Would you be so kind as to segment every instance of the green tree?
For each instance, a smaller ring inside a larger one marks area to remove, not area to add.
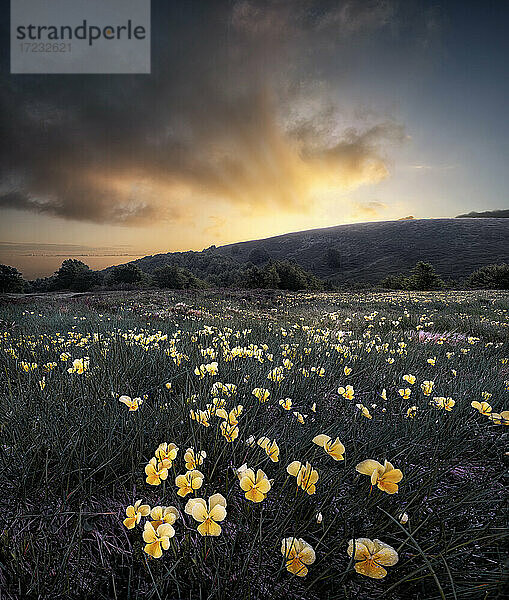
[[[502,264],[494,264],[483,267],[473,272],[468,279],[468,283],[469,287],[481,289],[492,289],[509,290],[509,264],[504,263]]]
[[[192,272],[184,268],[173,265],[164,265],[164,266],[155,270],[153,274],[153,279],[157,286],[161,288],[176,289],[186,289],[204,287],[204,282],[196,277]]]
[[[16,293],[23,292],[25,284],[21,273],[14,267],[6,265],[0,265],[0,293]]]
[[[114,267],[111,273],[111,281],[118,284],[121,283],[132,284],[142,281],[143,273],[140,268],[136,265],[132,263],[125,264]]]
[[[100,283],[100,278],[99,274],[91,270],[88,265],[77,259],[67,259],[62,262],[61,266],[54,276],[54,289],[60,290],[65,289],[76,291],[87,291]]]
[[[414,267],[410,276],[406,282],[408,289],[425,291],[423,290],[428,290],[439,289],[443,287],[444,283],[436,273],[434,268],[430,263],[426,263],[420,260]]]
[[[256,265],[261,265],[268,262],[270,259],[270,255],[263,246],[255,246],[250,252],[248,256],[248,261]]]
[[[309,289],[321,289],[323,284],[312,274],[306,271],[298,264],[288,261],[276,261],[273,264],[279,278],[279,288],[282,289],[294,291]]]

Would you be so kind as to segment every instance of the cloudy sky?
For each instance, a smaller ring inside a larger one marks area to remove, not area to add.
[[[509,13],[506,1],[358,0],[152,0],[152,75],[9,75],[8,1],[0,0],[2,15],[0,72],[0,261],[23,268],[27,276],[50,273],[65,256],[90,256],[90,266],[112,265],[140,255],[177,250],[196,249],[309,228],[414,215],[420,218],[447,217],[467,212],[509,207],[507,162],[509,130],[507,115],[509,42],[505,30]]]

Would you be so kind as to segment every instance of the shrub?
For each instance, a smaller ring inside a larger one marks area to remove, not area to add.
[[[23,279],[22,274],[15,268],[11,266],[5,265],[0,265],[0,293],[13,292],[11,293],[23,292],[25,283]]]
[[[468,280],[469,287],[476,288],[509,290],[509,264],[492,264],[481,268],[472,273]]]
[[[136,283],[142,281],[143,273],[140,268],[136,265],[132,263],[125,264],[114,267],[111,273],[111,281],[114,283],[125,283],[129,284]]]

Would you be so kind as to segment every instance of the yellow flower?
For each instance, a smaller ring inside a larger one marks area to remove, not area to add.
[[[387,400],[387,395],[385,387],[382,391],[381,395],[382,399]]]
[[[167,444],[169,443],[161,443],[156,450],[154,454],[158,461],[168,460],[169,462],[168,467],[171,467],[172,463],[175,459],[179,450],[179,448],[173,443]]]
[[[434,385],[434,381],[423,381],[422,385],[421,383],[421,388],[424,394],[424,395],[429,396],[431,393],[433,389]]]
[[[384,466],[375,460],[367,459],[356,465],[356,469],[359,473],[370,476],[372,486],[376,485],[379,489],[390,494],[398,493],[398,484],[403,477],[401,470],[395,469],[391,463],[386,460],[384,462]]]
[[[75,359],[72,364],[72,367],[67,370],[70,373],[75,373],[82,374],[89,369],[89,358],[85,357],[80,359]]]
[[[220,494],[213,494],[208,501],[208,506],[203,498],[190,499],[185,506],[185,512],[193,517],[197,521],[201,523],[196,530],[203,536],[219,536],[221,533],[221,526],[217,523],[226,519],[226,499]]]
[[[169,547],[169,539],[175,535],[175,531],[171,524],[164,523],[158,526],[156,530],[148,520],[145,524],[143,535],[143,539],[146,543],[144,550],[145,552],[154,558],[160,558],[162,555],[162,549],[167,550]]]
[[[200,471],[196,470],[187,471],[184,475],[178,475],[175,480],[175,484],[180,488],[177,492],[178,496],[184,497],[188,494],[201,487],[203,483],[204,475]]]
[[[138,410],[140,405],[144,402],[141,398],[136,398],[132,399],[128,396],[124,395],[119,397],[119,402],[123,403],[128,407],[130,412]]]
[[[292,400],[289,398],[285,398],[284,400],[282,399],[279,400],[279,405],[283,407],[286,410],[291,410],[292,406]]]
[[[294,461],[288,465],[287,472],[291,475],[297,477],[297,486],[300,487],[310,495],[314,494],[316,491],[315,485],[319,478],[318,472],[312,468],[311,464],[307,461],[305,467],[300,461]]]
[[[345,376],[347,376],[352,373],[352,368],[351,368],[347,366],[344,367],[344,372]]]
[[[416,378],[414,375],[409,374],[402,376],[402,379],[411,385],[415,384]]]
[[[262,436],[257,442],[258,445],[263,448],[270,459],[274,462],[279,462],[279,448],[275,439],[271,442],[269,438]]]
[[[453,406],[455,405],[455,401],[452,398],[448,397],[434,397],[432,401],[429,403],[434,404],[437,409],[444,409],[447,411],[452,411]]]
[[[398,562],[399,558],[395,549],[377,539],[373,540],[365,538],[360,538],[349,541],[347,552],[351,558],[352,554],[356,562],[354,567],[356,572],[372,578],[380,579],[386,576],[387,572],[384,566],[393,566]]]
[[[313,403],[312,407],[311,405],[311,411],[315,413],[316,413],[316,403]]]
[[[409,408],[408,408],[406,413],[406,417],[409,418],[414,418],[418,408],[417,406],[413,406]]]
[[[436,357],[432,357],[434,358],[428,358],[427,361],[430,365],[435,366],[436,362]]]
[[[252,390],[252,394],[262,403],[267,401],[270,395],[270,391],[264,388],[256,388]]]
[[[46,386],[46,381],[44,375],[42,379],[43,380],[39,380],[38,383],[41,391],[43,391]]]
[[[146,482],[151,485],[160,485],[161,481],[166,480],[168,476],[169,461],[165,460],[158,462],[156,458],[152,458],[146,466],[145,468],[146,478]]]
[[[299,412],[293,412],[294,415],[301,424],[304,424],[305,420],[305,417],[308,415],[303,415]]]
[[[239,433],[239,429],[237,424],[230,424],[226,421],[223,421],[220,426],[221,433],[225,437],[226,441],[230,443],[234,441],[238,437]]]
[[[239,405],[233,408],[228,414],[224,408],[220,408],[216,409],[216,416],[223,419],[230,425],[234,425],[238,424],[238,418],[243,410],[243,405]]]
[[[398,391],[400,395],[403,399],[407,399],[410,397],[411,393],[411,389],[410,388],[407,388],[403,389],[399,389]]]
[[[173,525],[178,518],[179,514],[178,510],[173,506],[166,507],[160,506],[155,506],[150,512],[150,516],[152,520],[151,524],[155,530],[163,523]]]
[[[490,420],[496,425],[509,425],[509,411],[504,411],[500,413],[494,413],[492,412],[489,416]]]
[[[471,406],[479,411],[479,413],[483,414],[484,415],[490,415],[492,412],[492,408],[490,404],[488,402],[484,401],[483,402],[473,401],[472,403],[471,401]]]
[[[205,427],[209,427],[210,425],[209,421],[210,415],[209,411],[205,411],[199,410],[195,411],[191,408],[190,413],[191,419],[197,421],[197,422]]]
[[[265,499],[267,494],[271,488],[271,484],[266,475],[262,470],[258,469],[256,475],[252,469],[248,468],[242,468],[238,470],[239,483],[241,488],[245,493],[245,498],[255,503],[259,503]]]
[[[339,461],[344,460],[345,447],[340,441],[338,437],[333,441],[331,437],[327,435],[323,434],[319,434],[313,438],[313,442],[324,449],[326,453],[330,455],[334,460]]]
[[[147,516],[150,512],[150,505],[141,505],[142,500],[137,500],[134,505],[130,505],[126,508],[126,512],[127,518],[123,522],[124,526],[129,529],[135,528],[133,527],[140,522],[142,516]]]
[[[301,538],[290,537],[282,540],[281,551],[286,561],[286,569],[291,573],[300,577],[306,576],[308,572],[308,569],[306,565],[310,565],[314,563],[316,558],[314,550],[311,545]]]
[[[343,396],[346,399],[350,400],[354,398],[354,390],[353,386],[349,385],[347,385],[345,389],[345,387],[339,387],[338,390],[338,394]]]
[[[364,417],[368,419],[372,419],[372,417],[368,409],[362,404],[356,404],[356,406],[361,412]]]
[[[192,470],[203,464],[204,460],[207,456],[205,451],[201,450],[202,451],[197,452],[192,448],[188,448],[184,455],[185,465],[187,470]]]

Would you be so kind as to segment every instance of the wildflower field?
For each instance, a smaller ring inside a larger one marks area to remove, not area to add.
[[[156,292],[3,298],[0,307],[0,598],[229,599],[494,599],[507,590],[507,445],[509,417],[509,295],[501,293],[299,294],[206,291],[173,293]]]

